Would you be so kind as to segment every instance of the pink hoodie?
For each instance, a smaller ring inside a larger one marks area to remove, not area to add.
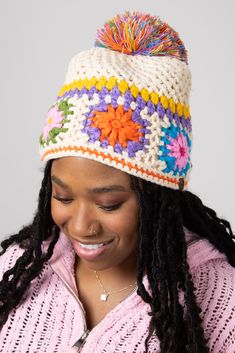
[[[79,299],[74,276],[74,263],[75,255],[70,242],[61,232],[60,238],[55,247],[53,256],[40,274],[32,283],[20,306],[11,313],[0,334],[0,353],[70,353],[74,352],[91,353],[107,353],[131,352],[144,353],[144,341],[148,334],[149,316],[149,306],[134,292],[118,305],[95,327],[89,332],[86,327],[85,312]],[[206,240],[193,240],[188,247],[188,259],[191,271],[196,288],[196,295],[198,303],[202,309],[202,317],[205,334],[210,348],[210,352],[217,353],[235,353],[235,269],[228,264],[224,255],[220,253]],[[6,269],[10,268],[23,251],[17,246],[12,246],[0,259],[1,276]],[[160,353],[159,340],[155,335],[150,341],[149,352]],[[144,282],[148,289],[147,278],[144,278]],[[192,234],[188,233],[187,237],[192,239]]]

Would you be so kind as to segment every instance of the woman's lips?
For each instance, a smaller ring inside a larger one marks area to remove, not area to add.
[[[81,243],[77,241],[72,241],[72,244],[75,251],[78,256],[82,259],[90,261],[96,260],[96,258],[100,256],[102,254],[110,247],[113,240],[111,240],[111,241],[103,243],[99,243],[87,244]]]

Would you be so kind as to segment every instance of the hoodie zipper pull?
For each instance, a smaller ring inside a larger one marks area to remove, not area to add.
[[[80,352],[82,347],[85,343],[88,336],[90,332],[89,330],[86,330],[83,334],[74,345],[74,347],[77,347],[78,349],[77,353],[78,352]]]

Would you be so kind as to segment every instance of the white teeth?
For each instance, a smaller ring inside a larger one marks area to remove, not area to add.
[[[90,250],[94,250],[99,248],[103,246],[104,245],[103,243],[99,244],[88,244],[90,245],[86,244],[87,245],[80,243],[78,244],[83,248]]]

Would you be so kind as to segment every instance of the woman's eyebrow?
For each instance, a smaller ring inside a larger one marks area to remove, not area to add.
[[[129,190],[123,186],[119,185],[108,185],[110,186],[97,187],[90,189],[87,190],[89,194],[94,193],[99,194],[103,193],[114,192],[120,191],[118,192],[126,192]]]
[[[51,181],[52,181],[58,185],[64,188],[65,189],[69,190],[71,189],[70,186],[63,182],[61,179],[54,175],[51,176]]]

